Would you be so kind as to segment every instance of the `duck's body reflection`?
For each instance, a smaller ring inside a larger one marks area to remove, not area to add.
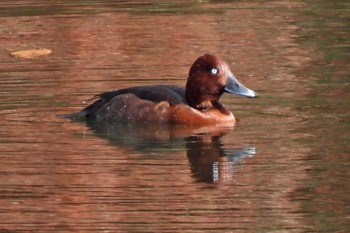
[[[234,171],[234,165],[244,158],[254,156],[256,147],[224,149],[222,142],[222,137],[231,131],[232,127],[222,126],[224,127],[202,127],[190,126],[168,125],[135,125],[119,124],[113,125],[100,122],[87,122],[88,126],[98,135],[106,138],[115,144],[135,151],[139,151],[143,153],[150,151],[168,150],[172,152],[175,150],[181,151],[186,150],[187,155],[193,176],[197,181],[210,183],[227,181],[231,179]]]

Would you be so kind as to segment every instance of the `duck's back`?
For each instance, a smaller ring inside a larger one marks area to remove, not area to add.
[[[139,86],[123,89],[106,92],[99,94],[94,97],[98,100],[84,109],[82,111],[64,116],[70,118],[80,118],[85,117],[89,119],[96,120],[115,122],[127,121],[128,122],[154,122],[165,123],[169,121],[169,112],[171,107],[181,104],[187,104],[185,96],[185,89],[182,87],[171,85],[157,85],[155,86]]]

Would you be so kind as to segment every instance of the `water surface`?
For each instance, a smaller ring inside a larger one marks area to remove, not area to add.
[[[349,232],[350,226],[349,101],[349,4],[345,1],[174,1],[167,3],[160,1],[145,2],[77,1],[26,1],[2,1],[0,5],[0,159],[0,229],[9,232],[70,232],[74,231],[87,232]],[[232,71],[245,85],[259,93],[259,99],[225,96],[222,100],[240,121],[233,127],[128,126],[118,125],[111,127],[59,119],[55,115],[75,111],[86,106],[81,102],[100,92],[132,85],[173,84],[184,85],[190,65],[199,55],[210,52],[218,55],[229,63]],[[31,59],[9,57],[11,51],[33,48],[48,48],[53,50],[52,55]]]

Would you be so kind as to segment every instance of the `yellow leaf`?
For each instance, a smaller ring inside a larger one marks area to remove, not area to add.
[[[41,49],[35,49],[23,50],[11,52],[10,55],[15,57],[24,58],[33,58],[45,55],[48,55],[52,53],[52,50],[44,48],[39,48]]]

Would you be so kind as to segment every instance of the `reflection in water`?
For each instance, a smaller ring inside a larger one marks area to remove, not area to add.
[[[186,143],[187,151],[187,156],[189,160],[191,165],[191,169],[194,176],[198,181],[209,182],[221,182],[230,180],[232,178],[234,170],[234,165],[240,162],[240,160],[246,157],[252,157],[255,153],[255,147],[246,148],[238,149],[224,150],[223,148],[224,146],[221,141],[221,137],[225,134],[214,135],[210,134],[211,135],[193,135],[188,138]]]
[[[228,127],[215,127],[211,126],[207,127],[172,125],[146,125],[108,124],[101,122],[94,122],[90,121],[86,123],[97,134],[106,138],[115,144],[136,151],[143,152],[161,150],[177,150],[182,151],[184,147],[187,149],[187,156],[190,163],[191,171],[193,175],[198,181],[210,183],[227,181],[232,178],[235,164],[239,163],[241,159],[255,155],[255,147],[235,149],[223,149],[224,145],[221,141],[222,137],[232,130]]]

